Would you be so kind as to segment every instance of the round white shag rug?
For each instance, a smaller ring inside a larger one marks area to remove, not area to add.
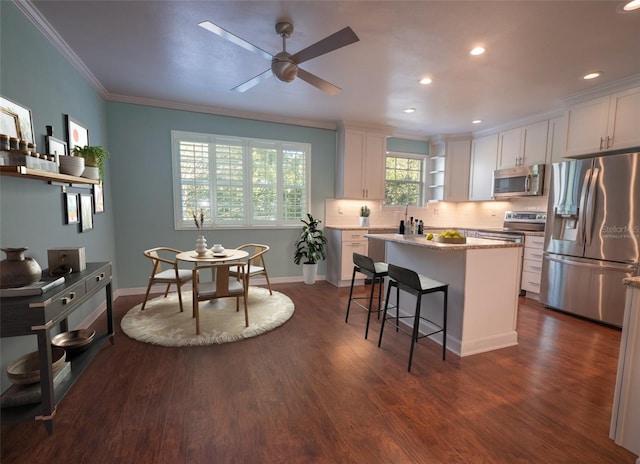
[[[206,301],[199,304],[201,335],[195,335],[195,320],[193,316],[191,291],[183,291],[182,295],[184,312],[180,312],[177,292],[171,293],[166,297],[160,296],[148,301],[144,311],[140,310],[142,304],[137,305],[127,312],[121,322],[122,329],[126,335],[138,341],[170,347],[187,346],[199,346],[232,342],[260,335],[285,323],[294,314],[294,305],[291,299],[285,295],[275,291],[270,295],[268,289],[257,287],[249,287],[248,302],[249,328],[245,326],[243,298],[240,299],[239,311],[236,311],[236,297],[217,299],[214,304]]]

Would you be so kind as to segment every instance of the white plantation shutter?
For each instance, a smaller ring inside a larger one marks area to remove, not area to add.
[[[305,217],[308,206],[310,151],[309,144],[172,131],[173,162],[174,168],[174,196],[176,228],[195,228],[192,214],[203,211],[205,216],[205,227],[274,226],[299,225],[299,220]]]

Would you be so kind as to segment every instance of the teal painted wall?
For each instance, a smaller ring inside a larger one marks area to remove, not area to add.
[[[423,141],[410,139],[406,139],[394,137],[389,137],[387,140],[387,150],[391,152],[407,153],[420,154],[429,154],[429,141]]]
[[[105,103],[86,81],[80,76],[12,2],[0,1],[0,94],[31,109],[36,143],[39,151],[44,151],[45,125],[54,125],[56,137],[65,140],[64,115],[68,113],[88,126],[91,144],[108,146]],[[109,193],[111,189],[110,176],[108,171],[106,181],[106,213],[94,216],[94,229],[86,233],[79,233],[78,225],[64,225],[63,196],[60,185],[50,185],[43,181],[0,176],[0,247],[28,247],[27,256],[33,257],[43,268],[47,268],[47,248],[85,246],[87,261],[115,261],[115,246],[113,224],[113,205]],[[37,348],[36,336],[1,338],[1,371],[5,373],[6,365],[21,355]],[[74,328],[83,320],[103,301],[103,297],[87,303],[69,318],[70,327]],[[2,390],[9,386],[6,376],[1,375]],[[3,252],[0,259],[6,258]]]
[[[168,246],[185,250],[194,248],[198,233],[194,231],[174,230],[171,147],[171,130],[176,130],[310,143],[312,147],[311,164],[311,198],[310,213],[324,220],[324,199],[334,195],[334,168],[336,148],[336,132],[333,131],[152,107],[111,102],[107,104],[110,149],[112,156],[110,161],[113,183],[112,195],[115,207],[115,229],[119,267],[119,281],[123,288],[145,287],[150,269],[149,261],[142,255],[142,250],[157,246]],[[218,229],[203,231],[208,243],[220,243],[228,249],[246,243],[266,243],[272,248],[266,258],[270,277],[301,276],[301,269],[292,262],[295,241],[299,235],[300,227],[271,229]],[[325,262],[319,265],[319,275],[325,274]]]

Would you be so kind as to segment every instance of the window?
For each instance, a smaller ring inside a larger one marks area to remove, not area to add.
[[[388,153],[386,157],[385,172],[385,206],[403,206],[408,205],[423,206],[424,204],[426,155],[418,155],[403,153]]]
[[[178,229],[195,228],[194,216],[204,212],[204,227],[282,226],[299,225],[299,220],[305,216],[309,197],[308,183],[311,148],[309,144],[172,131],[172,148],[174,179],[175,224]]]

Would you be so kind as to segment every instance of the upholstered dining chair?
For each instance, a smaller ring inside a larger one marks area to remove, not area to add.
[[[167,284],[164,297],[166,297],[172,284],[176,284],[179,301],[180,311],[183,312],[183,308],[181,292],[181,286],[192,279],[192,271],[189,269],[180,269],[177,262],[176,255],[182,251],[168,247],[157,247],[143,251],[144,255],[152,261],[152,272],[150,276],[143,304],[141,310],[144,310],[152,286],[156,284]]]
[[[238,271],[243,273],[245,264],[236,262],[230,262],[226,263],[204,264],[196,265],[192,272],[193,287],[192,285],[193,314],[196,319],[196,334],[200,334],[200,325],[199,302],[203,301],[236,296],[236,311],[239,311],[239,300],[242,296],[244,301],[245,324],[247,328],[249,325],[247,295],[248,287],[245,283],[246,279],[230,279],[230,267],[236,267]],[[199,272],[207,269],[214,270],[211,274],[215,276],[214,280],[201,282],[199,276],[203,273]]]
[[[249,257],[247,258],[246,273],[241,274],[235,266],[230,267],[230,275],[235,276],[240,279],[243,278],[246,280],[246,286],[249,287],[249,278],[261,275],[265,276],[270,294],[272,296],[272,291],[266,266],[264,255],[269,251],[270,247],[267,245],[251,243],[253,244],[245,244],[237,247],[238,250],[243,249],[249,252]]]

